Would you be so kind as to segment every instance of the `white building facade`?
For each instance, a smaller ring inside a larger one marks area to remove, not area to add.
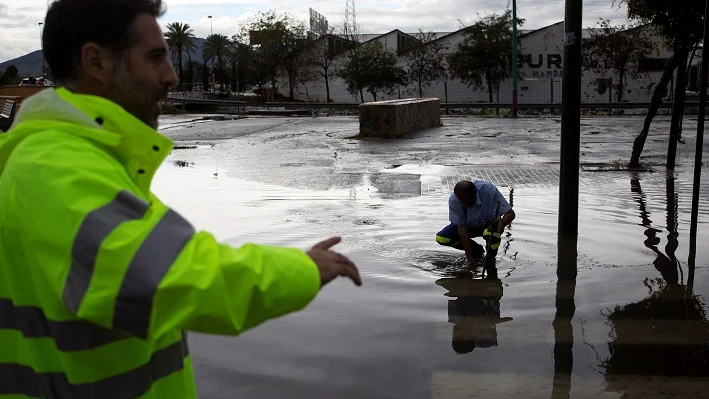
[[[521,48],[519,69],[518,100],[520,104],[561,104],[563,69],[563,51],[564,23],[560,22],[537,30],[521,33],[519,37]],[[647,59],[628,67],[642,69],[643,73],[637,78],[633,78],[626,73],[623,97],[624,102],[638,103],[649,102],[656,84],[660,80],[665,62],[670,58],[671,54],[664,46],[650,24],[635,29],[647,29],[655,42],[655,52]],[[475,89],[456,79],[440,79],[424,89],[424,97],[439,97],[442,102],[457,103],[489,103],[488,89]],[[582,103],[608,103],[617,101],[616,85],[618,77],[613,69],[605,69],[602,74],[586,69],[582,76]],[[360,103],[359,94],[353,95],[347,91],[345,82],[336,75],[338,64],[345,59],[347,52],[340,52],[332,57],[329,81],[331,102],[340,103]],[[400,65],[406,69],[405,51],[416,41],[414,36],[395,30],[388,33],[369,39],[379,41],[398,55]],[[327,102],[324,79],[320,78],[298,87],[295,94],[295,100],[313,102]],[[455,53],[457,47],[464,39],[464,29],[448,34],[440,35],[437,41],[443,44],[445,56]],[[379,93],[377,100],[417,97],[418,93],[416,85],[400,86],[392,95]],[[512,100],[512,80],[501,83],[499,91],[493,94],[493,102],[510,104]],[[285,75],[279,79],[281,93],[288,93],[288,81]],[[364,92],[364,102],[374,101],[371,94]]]

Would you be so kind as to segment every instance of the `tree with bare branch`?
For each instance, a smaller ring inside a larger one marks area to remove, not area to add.
[[[666,41],[667,46],[673,50],[673,54],[667,62],[660,80],[654,90],[650,107],[646,116],[643,128],[634,141],[629,167],[640,167],[640,159],[652,120],[656,116],[659,106],[676,69],[679,69],[674,99],[667,160],[667,167],[672,170],[675,165],[676,145],[680,137],[681,118],[683,114],[685,95],[686,78],[685,71],[690,50],[703,39],[703,31],[705,4],[705,0],[682,0],[681,5],[675,0],[613,0],[614,5],[627,5],[628,19],[655,25]]]
[[[653,51],[655,47],[647,25],[635,22],[629,24],[611,25],[610,20],[601,19],[597,25],[597,29],[591,31],[590,37],[583,41],[583,69],[592,70],[599,74],[603,74],[608,70],[614,70],[617,79],[613,87],[616,91],[617,102],[622,102],[625,90],[626,74],[635,79],[640,77],[643,73],[637,66],[640,60],[647,58]]]
[[[415,36],[420,42],[417,46],[405,53],[405,58],[407,66],[407,73],[410,81],[416,84],[419,97],[423,97],[425,89],[445,75],[446,69],[444,51],[449,48],[442,41],[436,41],[437,37],[435,33],[430,31],[426,32],[419,28],[419,32]]]

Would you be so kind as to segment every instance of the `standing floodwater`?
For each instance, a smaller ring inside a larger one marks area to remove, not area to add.
[[[188,162],[186,168],[167,162],[155,177],[154,190],[201,228],[208,228],[232,245],[252,241],[307,248],[315,238],[333,233],[344,237],[338,248],[360,266],[365,285],[356,288],[343,282],[324,290],[307,310],[268,323],[237,338],[190,334],[191,352],[202,398],[256,397],[261,398],[425,398],[510,397],[540,398],[593,397],[704,397],[709,387],[709,323],[706,318],[709,279],[706,261],[709,251],[701,242],[706,235],[707,206],[700,206],[699,246],[695,271],[688,267],[689,214],[691,207],[691,148],[680,154],[678,170],[669,176],[658,167],[664,150],[664,140],[649,141],[647,171],[623,171],[617,162],[633,137],[635,119],[587,119],[584,125],[578,241],[557,238],[558,182],[558,123],[551,119],[510,121],[444,118],[445,127],[399,141],[355,140],[356,118],[327,118],[262,120],[203,123],[164,131],[186,140],[195,137],[204,147],[174,151],[170,159]],[[457,178],[482,178],[496,183],[518,216],[503,236],[497,259],[497,278],[480,279],[480,270],[461,274],[462,252],[437,245],[434,234],[447,222],[447,196]],[[486,157],[487,139],[472,133],[504,130],[507,146]],[[233,139],[209,143],[208,130]],[[686,122],[687,148],[692,146],[691,121]]]

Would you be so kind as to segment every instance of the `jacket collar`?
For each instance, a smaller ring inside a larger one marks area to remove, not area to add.
[[[20,125],[24,122],[39,121],[71,125],[67,132],[84,137],[105,146],[124,166],[131,177],[147,196],[151,182],[157,169],[173,148],[173,142],[113,102],[102,97],[90,95],[74,93],[65,88],[44,89],[23,102],[14,125]]]

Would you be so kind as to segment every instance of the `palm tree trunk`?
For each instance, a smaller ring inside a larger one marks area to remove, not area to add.
[[[221,55],[218,55],[218,59],[220,71],[220,91],[224,91],[224,77],[223,64],[223,60]]]
[[[187,79],[187,83],[190,84],[189,92],[190,91],[192,90],[192,84],[194,77],[194,73],[193,66],[191,58],[191,56],[188,52],[188,58]]]
[[[182,48],[181,46],[177,48],[178,54],[179,60],[178,58],[179,78],[180,86],[180,91],[184,91],[184,86],[183,81],[184,83],[183,71],[182,56],[183,56],[182,52]]]
[[[328,74],[326,69],[325,72],[324,77],[326,89],[326,102],[330,103],[330,96],[329,79]]]
[[[209,72],[208,63],[206,58],[205,57],[203,61],[202,78],[202,84],[203,86],[202,91],[207,91],[207,89],[209,85]]]

